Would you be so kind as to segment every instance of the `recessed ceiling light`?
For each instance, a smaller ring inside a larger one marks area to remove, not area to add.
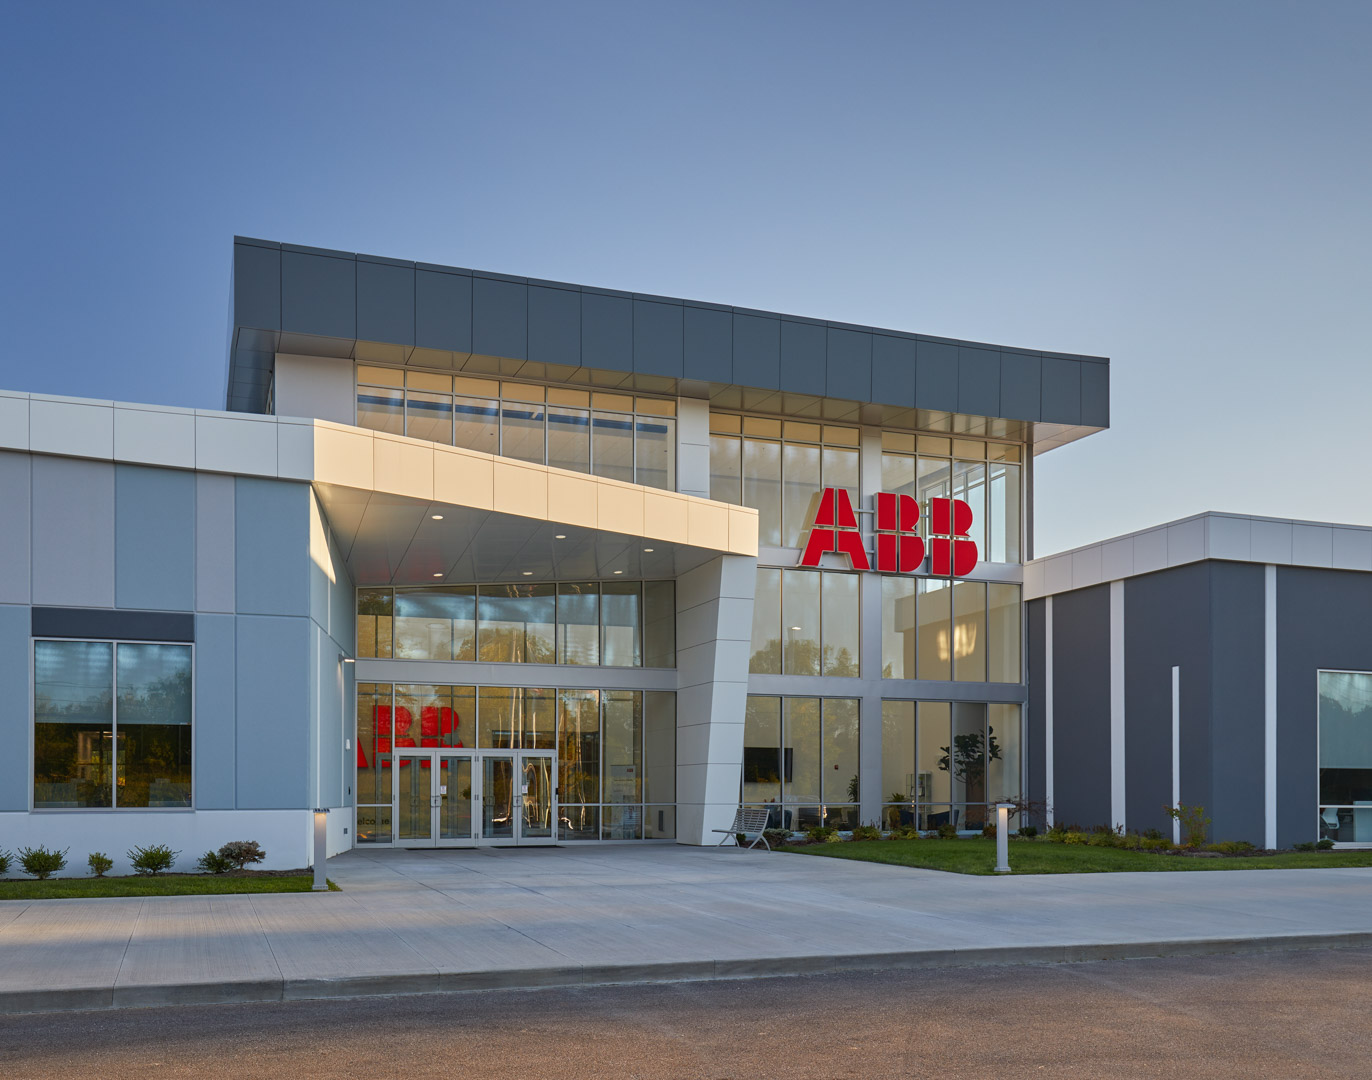
[[[559,540],[566,539],[566,534],[556,534],[554,538]]]
[[[526,571],[528,570],[522,572],[523,576],[532,576],[533,572],[531,571]]]
[[[623,574],[624,570],[616,570],[612,572],[616,575],[618,575]]]
[[[440,578],[444,576],[442,572],[435,572],[432,576],[436,578]]]
[[[443,520],[444,515],[440,514],[431,515],[432,520],[439,521]]]
[[[654,550],[654,548],[649,547],[643,549],[644,553],[652,553]]]
[[[802,626],[791,626],[788,630],[794,631],[798,631],[802,630]]]

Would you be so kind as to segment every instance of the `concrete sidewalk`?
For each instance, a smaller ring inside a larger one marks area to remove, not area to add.
[[[1372,945],[1372,869],[1289,870],[978,877],[764,851],[643,845],[630,847],[349,852],[330,861],[328,874],[345,890],[338,893],[0,902],[0,1012],[11,1012],[812,973],[841,970],[1049,962],[1126,957]]]

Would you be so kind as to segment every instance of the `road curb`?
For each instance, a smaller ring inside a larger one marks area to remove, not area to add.
[[[449,993],[799,976],[889,970],[1080,963],[1110,960],[1260,954],[1274,952],[1372,947],[1372,931],[1231,938],[1184,939],[1143,942],[1053,944],[872,953],[493,970],[472,972],[429,972],[330,979],[263,979],[216,983],[205,982],[0,992],[0,1015],[130,1008]]]

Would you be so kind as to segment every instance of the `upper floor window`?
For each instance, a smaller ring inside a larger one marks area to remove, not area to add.
[[[435,373],[358,365],[357,370],[357,424],[362,427],[667,490],[675,490],[676,404],[674,400]]]
[[[34,643],[35,686],[34,705],[34,809],[79,808],[179,808],[192,806],[191,738],[192,724],[192,666],[191,645],[108,641],[38,640]]]

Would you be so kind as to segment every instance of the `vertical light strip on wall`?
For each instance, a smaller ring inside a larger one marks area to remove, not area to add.
[[[1044,653],[1045,657],[1044,680],[1044,721],[1045,779],[1046,825],[1051,828],[1054,824],[1054,722],[1053,717],[1054,695],[1053,662],[1053,595],[1045,597],[1044,632]]]
[[[1276,565],[1266,565],[1264,580],[1265,619],[1264,632],[1264,737],[1265,847],[1272,850],[1277,847],[1277,618]]]
[[[1173,666],[1171,670],[1172,757],[1172,788],[1171,805],[1174,807],[1180,804],[1180,725],[1179,666]],[[1180,819],[1173,819],[1173,843],[1180,845]]]
[[[1125,682],[1124,581],[1118,580],[1110,583],[1110,732],[1111,826],[1126,825],[1125,758]]]

